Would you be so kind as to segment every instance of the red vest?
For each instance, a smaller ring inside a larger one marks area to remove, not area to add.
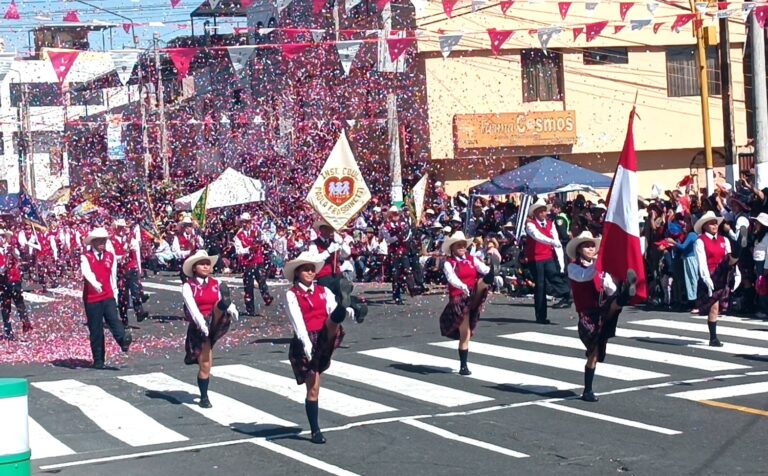
[[[408,226],[403,221],[395,222],[389,222],[385,223],[384,227],[389,236],[398,240],[388,244],[388,250],[389,254],[400,255],[407,252],[407,244]]]
[[[95,276],[97,281],[102,285],[102,292],[98,294],[89,281],[84,279],[84,289],[83,294],[85,303],[91,304],[104,301],[115,297],[111,279],[112,268],[115,258],[112,253],[105,251],[102,256],[102,260],[98,260],[95,253],[91,250],[83,254],[87,259],[90,267]]]
[[[129,270],[138,269],[138,262],[135,251],[130,248],[130,236],[114,234],[110,239],[115,250],[115,254],[119,262],[119,266]]]
[[[470,257],[464,260],[460,260],[451,256],[447,261],[452,267],[456,275],[471,291],[474,290],[478,280],[479,274],[474,264],[474,259]],[[448,284],[449,296],[452,297],[463,295],[463,291]]]
[[[314,284],[314,293],[307,292],[297,285],[290,289],[295,294],[308,332],[320,332],[329,316],[326,304],[326,289],[320,285]]]
[[[182,233],[177,235],[180,249],[186,251],[196,251],[196,243],[197,241],[195,235],[192,235],[192,239],[188,239],[185,234]]]
[[[545,244],[535,240],[530,236],[526,236],[526,254],[529,262],[541,262],[555,259],[555,254],[552,245]],[[548,238],[553,238],[553,222],[547,219],[546,227],[542,227],[537,220],[529,220],[536,228],[540,232]]]
[[[724,259],[726,255],[726,247],[725,236],[717,235],[714,240],[710,239],[706,234],[702,234],[699,238],[702,242],[704,246],[706,257],[707,265],[710,275],[714,272],[717,267]]]
[[[249,250],[249,253],[244,255],[239,255],[239,260],[243,266],[253,266],[262,265],[264,262],[264,258],[263,247],[255,232],[252,229],[249,233],[242,229],[237,232],[236,236],[243,247]]]
[[[53,257],[53,249],[51,243],[51,238],[53,235],[53,233],[47,232],[45,233],[38,233],[37,236],[41,248],[38,252],[38,257]]]
[[[216,279],[209,277],[205,286],[201,284],[197,281],[197,278],[190,278],[186,283],[190,285],[194,298],[195,302],[201,314],[206,318],[210,316],[216,304],[220,300],[219,284]]]
[[[574,305],[576,310],[579,314],[587,313],[596,309],[599,308],[599,295],[594,280],[591,279],[585,282],[581,282],[569,279],[573,296]]]
[[[339,266],[340,256],[338,256],[339,252],[337,251],[336,253],[332,253],[325,261],[323,266],[316,276],[316,279],[318,279],[340,275]],[[313,241],[317,249],[319,255],[327,250],[327,247],[319,238]]]

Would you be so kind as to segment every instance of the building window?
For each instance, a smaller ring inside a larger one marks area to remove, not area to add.
[[[103,91],[100,89],[87,89],[87,86],[82,86],[80,87],[74,87],[70,89],[69,99],[71,106],[99,106],[103,105]]]
[[[596,48],[594,49],[585,50],[583,56],[583,64],[588,65],[621,64],[628,64],[628,52],[627,48]]]
[[[667,81],[668,97],[699,96],[699,77],[696,54],[696,49],[692,47],[676,47],[668,49],[666,53],[667,73]],[[709,47],[706,52],[709,91],[710,95],[716,96],[721,94],[720,74],[717,47]]]
[[[31,107],[40,107],[63,106],[63,101],[60,87],[58,83],[10,83],[10,89],[11,103],[12,107],[18,107],[22,100],[22,88],[26,88],[25,92],[27,104]]]
[[[549,101],[562,101],[563,82],[562,59],[560,54],[551,50],[547,53],[539,49],[532,49],[528,50],[522,50],[521,55],[523,98],[524,102]]]

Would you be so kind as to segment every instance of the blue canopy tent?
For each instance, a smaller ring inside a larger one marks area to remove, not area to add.
[[[613,178],[548,156],[531,163],[502,174],[472,188],[471,195],[503,195],[514,193],[538,194],[551,192],[571,184],[577,184],[594,188],[609,188]]]

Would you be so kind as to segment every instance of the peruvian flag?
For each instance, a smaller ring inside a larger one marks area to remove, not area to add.
[[[633,131],[633,122],[635,115],[634,106],[629,117],[627,134],[608,196],[608,206],[604,223],[601,248],[596,265],[597,275],[607,271],[618,283],[626,280],[628,269],[633,269],[637,274],[637,292],[632,304],[643,302],[647,299],[646,279],[640,243],[639,226],[637,171],[637,158],[634,146]],[[596,278],[596,284],[600,287],[602,281]]]

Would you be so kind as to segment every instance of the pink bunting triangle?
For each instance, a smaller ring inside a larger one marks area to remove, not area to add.
[[[444,12],[448,18],[452,18],[453,10],[458,1],[459,0],[442,0],[442,4]]]
[[[625,25],[615,25],[614,28],[614,32],[613,30],[614,35],[619,33],[620,32],[624,29]]]
[[[717,2],[718,8],[720,10],[727,10],[729,3],[730,2]]]
[[[393,62],[397,61],[403,54],[407,50],[409,46],[415,43],[416,39],[413,37],[407,38],[387,38],[387,43],[390,59]]]
[[[240,0],[241,7],[244,9],[247,9],[251,7],[255,2],[255,0]]]
[[[573,38],[575,42],[582,33],[583,33],[584,29],[583,27],[576,27],[574,28],[573,29]]]
[[[681,28],[693,20],[696,16],[695,14],[689,13],[687,14],[680,14],[676,16],[676,18],[671,27],[671,31],[679,32]]]
[[[508,10],[513,6],[514,2],[513,0],[512,1],[506,0],[508,1],[501,1],[500,4],[501,9],[503,14],[506,15]]]
[[[322,12],[322,11],[326,4],[326,0],[312,0],[312,10],[314,15],[317,15]]]
[[[4,19],[9,20],[19,20],[20,16],[17,5],[16,5],[15,1],[12,1],[5,13],[4,18]]]
[[[76,50],[69,50],[67,51],[49,51],[48,53],[50,61],[60,83],[64,82],[65,79],[72,66],[76,60],[80,52]]]
[[[130,33],[130,32],[132,28],[132,24],[130,23],[124,23],[123,22],[122,27],[125,33]]]
[[[80,21],[77,11],[73,10],[69,10],[66,14],[63,19],[64,23],[65,22],[79,23]]]
[[[301,54],[311,46],[307,43],[301,43],[299,44],[281,44],[280,46],[282,54],[288,59],[291,59]]]
[[[567,16],[567,14],[571,6],[571,2],[559,2],[558,5],[559,11],[563,20],[565,20]]]
[[[487,30],[488,35],[491,43],[490,47],[493,54],[498,55],[504,43],[514,34],[514,30],[497,30],[492,28]]]
[[[607,25],[609,21],[600,21],[602,22],[591,23],[586,25],[585,33],[586,35],[586,41],[590,42],[597,38],[603,30]]]
[[[660,23],[655,23],[653,26],[653,30],[654,34],[658,33],[659,29],[664,25],[664,22],[658,22]]]
[[[167,50],[173,63],[176,68],[179,78],[182,79],[187,76],[192,62],[196,54],[197,50],[194,48],[176,48]]]
[[[377,0],[376,2],[376,6],[379,11],[381,11],[389,4],[391,0]]]
[[[626,21],[625,20],[626,15],[629,11],[634,5],[634,3],[630,2],[623,2],[621,3],[620,4],[620,16],[622,21]]]
[[[758,24],[761,28],[765,28],[766,20],[768,17],[768,5],[766,5],[755,8],[753,13]]]
[[[170,0],[170,1],[172,8],[176,8],[181,2],[181,0]]]

